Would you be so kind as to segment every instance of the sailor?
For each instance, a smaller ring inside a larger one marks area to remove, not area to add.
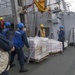
[[[38,36],[41,37],[46,37],[44,26],[43,24],[40,24],[40,29],[38,33]]]
[[[5,22],[5,29],[3,29],[2,34],[5,38],[6,36],[7,31],[9,31],[11,25],[10,22]]]
[[[62,43],[62,47],[64,51],[64,47],[65,35],[64,28],[65,27],[61,26],[58,28],[60,29],[58,37],[58,41],[61,41]]]
[[[3,17],[0,17],[0,32],[2,35],[2,31],[4,28],[4,21]]]
[[[13,67],[15,65],[13,63],[15,55],[17,54],[19,59],[20,68],[19,72],[22,73],[23,72],[27,72],[29,70],[25,68],[24,65],[25,61],[24,63],[25,58],[24,53],[22,49],[24,47],[24,43],[28,49],[29,47],[29,46],[26,34],[24,30],[24,24],[23,23],[19,23],[18,26],[19,30],[15,31],[14,38],[13,37],[13,41],[15,48],[15,52],[14,50],[11,54],[10,67]]]

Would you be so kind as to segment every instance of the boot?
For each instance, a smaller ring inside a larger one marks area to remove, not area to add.
[[[29,70],[25,68],[23,67],[25,66],[21,66],[20,71],[19,69],[19,73],[28,72]]]
[[[10,68],[14,67],[16,64],[10,64]]]

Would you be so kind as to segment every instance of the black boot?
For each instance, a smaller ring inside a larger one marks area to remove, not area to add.
[[[18,71],[21,73],[30,71],[27,69],[23,67],[25,66],[21,66],[20,70]]]
[[[16,64],[10,64],[10,68],[14,67]]]

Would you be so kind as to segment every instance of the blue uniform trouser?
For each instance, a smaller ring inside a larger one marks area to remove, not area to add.
[[[9,75],[8,72],[9,71],[6,71],[2,74],[0,75]]]
[[[57,40],[61,42],[62,42],[62,46],[63,50],[65,49],[64,44],[64,40]]]
[[[19,59],[19,63],[21,66],[24,65],[24,61],[25,57],[24,59],[24,53],[21,47],[20,49],[19,49],[15,47],[15,50],[12,52],[11,53],[10,64],[13,63],[15,55],[17,54]]]
[[[64,51],[64,41],[62,41],[63,49]]]
[[[2,29],[0,29],[0,33],[2,34]]]

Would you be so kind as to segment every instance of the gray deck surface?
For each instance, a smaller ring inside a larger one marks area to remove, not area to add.
[[[18,61],[14,62],[16,63],[16,66],[11,69],[10,70],[10,75],[75,75],[75,47],[74,46],[70,46],[62,53],[64,54],[60,54],[60,53],[55,55],[49,56],[50,57],[46,60],[38,64],[33,63],[27,64],[25,64],[26,68],[30,69],[29,70],[29,72],[25,73],[21,73],[17,72],[19,71],[19,66]]]

